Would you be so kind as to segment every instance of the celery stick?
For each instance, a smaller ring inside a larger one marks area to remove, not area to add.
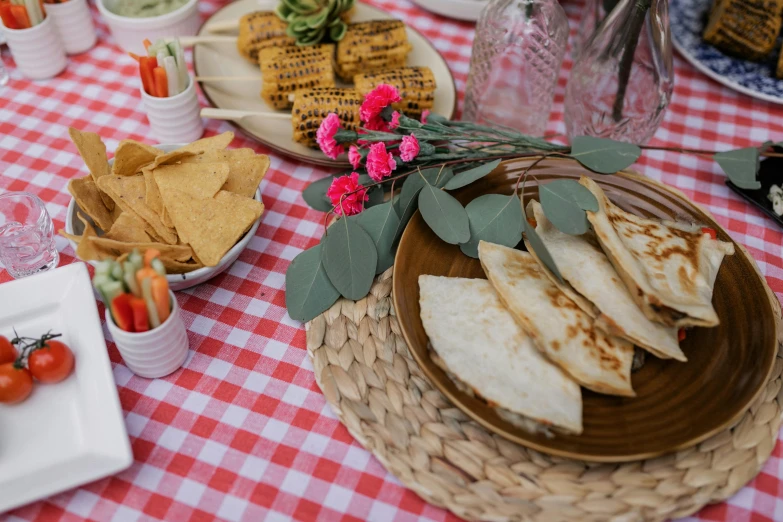
[[[190,80],[183,50],[181,46],[177,40],[177,54],[176,56],[181,88],[183,91],[187,89],[189,85]]]
[[[166,272],[165,267],[162,262],[159,258],[154,258],[151,263],[151,267],[154,270],[159,274],[163,276],[166,276]]]
[[[143,258],[141,254],[140,254],[138,250],[134,249],[128,257],[128,261],[133,264],[134,270],[134,276],[135,272],[142,268],[143,264]]]
[[[129,290],[137,297],[141,297],[141,290],[136,279],[136,271],[134,266],[131,262],[126,260],[123,264],[124,276],[124,281]]]
[[[164,65],[165,59],[168,55],[167,51],[159,50],[157,54],[157,63],[159,67],[164,67]]]
[[[142,289],[142,294],[146,304],[148,311],[151,328],[155,328],[161,325],[154,300],[152,296],[151,288],[152,278],[148,277],[143,280],[141,285]]]
[[[113,299],[124,292],[124,288],[121,282],[117,281],[111,281],[101,286],[101,290],[102,292],[108,300],[107,306],[111,306]]]
[[[174,96],[180,93],[179,81],[179,77],[175,58],[171,56],[164,57],[163,66],[165,69],[167,77],[169,96]]]
[[[111,276],[114,280],[119,281],[123,281],[123,272],[122,268],[119,263],[115,262],[114,261],[112,267],[111,272]]]

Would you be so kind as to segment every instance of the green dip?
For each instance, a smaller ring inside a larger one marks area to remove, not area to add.
[[[122,16],[134,18],[143,18],[154,17],[166,14],[176,10],[186,4],[189,0],[123,0],[117,4],[116,14]]]

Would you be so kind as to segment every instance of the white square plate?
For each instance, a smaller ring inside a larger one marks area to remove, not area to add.
[[[75,263],[52,271],[0,285],[0,334],[12,339],[14,327],[20,336],[37,337],[49,331],[62,334],[61,340],[73,350],[76,370],[67,378],[58,384],[35,384],[31,396],[22,403],[12,406],[0,404],[0,513],[25,504],[116,473],[130,467],[133,458],[87,268],[83,263]]]

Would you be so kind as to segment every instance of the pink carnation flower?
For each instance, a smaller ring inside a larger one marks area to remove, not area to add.
[[[381,118],[381,113],[387,106],[401,101],[401,96],[395,87],[387,84],[381,84],[366,95],[365,99],[360,108],[360,113],[361,121],[365,123],[365,127],[370,130],[388,130],[388,123]]]
[[[369,198],[366,194],[366,188],[359,184],[358,180],[359,174],[354,171],[351,175],[347,175],[335,178],[332,183],[326,194],[335,208],[335,214],[349,216],[362,212],[364,208],[364,204]],[[354,191],[356,192],[349,194]]]
[[[402,138],[402,142],[399,148],[400,154],[401,159],[405,162],[409,162],[416,158],[420,151],[420,147],[418,141],[416,137],[412,135],[407,135]]]
[[[322,152],[328,157],[332,159],[336,159],[341,154],[345,152],[343,145],[338,144],[335,139],[335,135],[340,129],[340,121],[337,113],[330,113],[322,122],[317,131],[316,136],[316,140]]]
[[[424,109],[422,112],[421,119],[421,123],[426,125],[428,117],[431,111],[428,109]]]
[[[361,154],[356,146],[353,145],[349,147],[348,156],[349,161],[354,169],[358,169],[362,159]]]
[[[366,168],[369,176],[375,181],[379,181],[391,175],[391,172],[396,169],[396,162],[392,154],[387,152],[385,144],[382,142],[372,144],[366,160]]]
[[[390,130],[392,130],[398,128],[400,124],[400,113],[396,111],[394,111],[392,115],[391,121],[390,121],[388,126]]]

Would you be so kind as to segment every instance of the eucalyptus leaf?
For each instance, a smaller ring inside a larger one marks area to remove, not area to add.
[[[598,203],[595,197],[588,189],[572,179],[561,179],[539,186],[539,196],[542,207],[546,216],[558,230],[571,235],[582,235],[588,231],[589,225],[585,211],[588,210],[594,212],[598,211]]]
[[[570,156],[589,169],[602,174],[612,174],[628,167],[637,161],[641,154],[640,146],[607,139],[587,136],[579,136],[572,139]]]
[[[393,265],[394,261],[395,250],[393,246],[396,230],[400,224],[400,220],[391,202],[388,202],[381,205],[370,208],[357,215],[356,221],[371,237],[375,245],[377,253],[377,262],[375,271],[376,275],[381,273]]]
[[[531,248],[541,262],[557,277],[560,282],[564,284],[564,280],[554,260],[533,226],[525,226],[525,233],[528,246]]]
[[[286,272],[286,287],[285,298],[287,310],[291,318],[304,322],[311,320],[325,311],[339,298],[340,294],[328,278],[321,261],[321,243],[309,249],[304,251],[295,257]]]
[[[467,185],[489,174],[497,168],[501,161],[502,160],[498,159],[459,173],[445,185],[446,190],[453,190]]]
[[[481,240],[510,247],[517,245],[522,238],[522,233],[524,218],[519,198],[515,195],[487,194],[475,199],[468,204],[465,209],[469,219],[470,237],[469,241],[460,245],[460,249],[464,254],[474,258],[478,258],[478,245]]]
[[[443,188],[455,176],[452,168],[448,166],[437,166],[439,167],[429,168],[421,171],[421,173],[427,181],[430,184],[439,188]],[[411,175],[411,177],[417,177],[422,178],[416,173]]]
[[[395,209],[398,213],[400,220],[394,235],[393,245],[397,245],[408,223],[414,214],[418,206],[418,196],[423,186],[415,184],[415,183],[411,185],[413,193],[413,195],[408,199],[406,204],[402,206],[402,196],[405,195],[405,189],[407,185],[411,181],[410,178],[403,187],[403,192],[397,200],[399,207]]]
[[[406,211],[410,206],[411,201],[416,201],[419,191],[423,188],[426,183],[418,173],[413,173],[405,178],[400,194],[395,203],[397,212],[400,217],[404,216]]]
[[[330,211],[333,207],[329,199],[327,198],[326,193],[335,178],[332,176],[327,176],[312,183],[306,187],[302,194],[304,201],[312,208],[324,212]]]
[[[444,241],[451,244],[457,244],[467,242],[470,238],[469,219],[464,207],[453,197],[444,191],[428,184],[419,193],[418,202],[420,211],[424,220],[435,233]]]
[[[368,191],[367,195],[369,198],[369,200],[365,202],[365,208],[369,209],[383,203],[385,196],[385,192],[381,186],[376,186]]]
[[[761,184],[757,181],[757,174],[759,167],[759,151],[754,146],[735,150],[716,153],[713,157],[732,183],[738,187],[744,189],[755,190],[761,188]]]
[[[344,217],[330,227],[323,241],[322,260],[327,276],[339,293],[348,299],[357,300],[366,296],[372,284],[377,263],[377,254],[374,242],[368,233],[356,223],[355,217]]]

